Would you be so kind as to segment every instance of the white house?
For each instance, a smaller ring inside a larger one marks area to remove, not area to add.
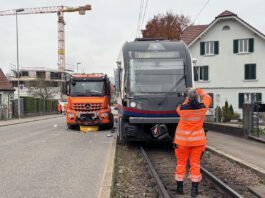
[[[0,120],[3,119],[7,119],[11,118],[12,114],[12,105],[11,100],[13,97],[14,92],[15,90],[12,85],[8,80],[7,78],[1,69],[0,67]]]
[[[213,96],[213,103],[212,108],[219,106],[224,106],[225,101],[227,100],[229,104],[232,104],[234,111],[240,114],[242,113],[242,104],[255,100],[265,102],[265,48],[265,35],[240,18],[235,14],[229,11],[225,11],[219,15],[208,25],[193,25],[185,29],[181,36],[182,39],[188,46],[196,63],[193,67],[194,71],[194,86],[203,88]]]

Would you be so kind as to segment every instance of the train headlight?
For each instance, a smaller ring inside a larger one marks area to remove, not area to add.
[[[136,107],[136,103],[134,102],[130,102],[130,107],[135,108]]]

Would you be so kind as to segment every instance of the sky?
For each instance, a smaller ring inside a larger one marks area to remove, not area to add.
[[[86,12],[86,15],[80,15],[77,13],[65,13],[65,49],[66,68],[76,70],[76,66],[79,61],[79,71],[83,71],[89,73],[106,73],[110,76],[113,76],[116,59],[124,42],[134,40],[137,34],[138,20],[141,0],[53,0],[0,0],[0,10],[5,10],[23,8],[28,8],[63,5],[76,7],[88,4],[92,5],[92,10]],[[53,69],[57,69],[58,58],[57,53],[57,48],[58,44],[57,37],[57,14],[38,14],[36,15],[28,15],[18,16],[19,46],[19,63],[20,67],[45,67]],[[225,10],[229,10],[235,13],[241,18],[265,34],[265,24],[264,15],[265,0],[210,0],[196,20],[194,24],[209,24],[218,15]],[[142,28],[143,29],[147,21],[151,19],[155,14],[171,11],[177,14],[184,14],[190,17],[192,22],[208,0],[149,0]],[[0,16],[0,67],[7,74],[12,67],[16,66],[16,39],[15,16]]]

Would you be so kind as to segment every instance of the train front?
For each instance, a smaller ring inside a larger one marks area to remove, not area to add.
[[[120,66],[120,89],[119,112],[120,116],[119,123],[119,135],[121,140],[130,141],[146,141],[160,139],[160,133],[166,132],[171,137],[173,137],[179,118],[176,111],[177,106],[185,100],[184,95],[186,88],[192,86],[192,79],[191,58],[187,47],[183,42],[161,41],[133,41],[135,42],[126,43],[123,48],[123,62]]]

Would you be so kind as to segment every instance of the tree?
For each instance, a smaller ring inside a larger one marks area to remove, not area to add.
[[[47,100],[53,98],[53,94],[58,93],[58,90],[53,86],[54,82],[48,81],[44,81],[46,80],[40,78],[36,81],[30,82],[28,85],[28,93],[33,96],[37,98],[41,98],[43,102],[43,111],[47,110],[45,109]]]
[[[155,15],[153,19],[149,20],[146,25],[144,30],[142,30],[143,38],[160,37],[165,37],[169,39],[170,40],[180,40],[180,35],[184,28],[188,26],[190,23],[190,19],[189,17],[182,14],[181,15],[172,13],[173,12],[166,12],[166,14],[161,14]]]

